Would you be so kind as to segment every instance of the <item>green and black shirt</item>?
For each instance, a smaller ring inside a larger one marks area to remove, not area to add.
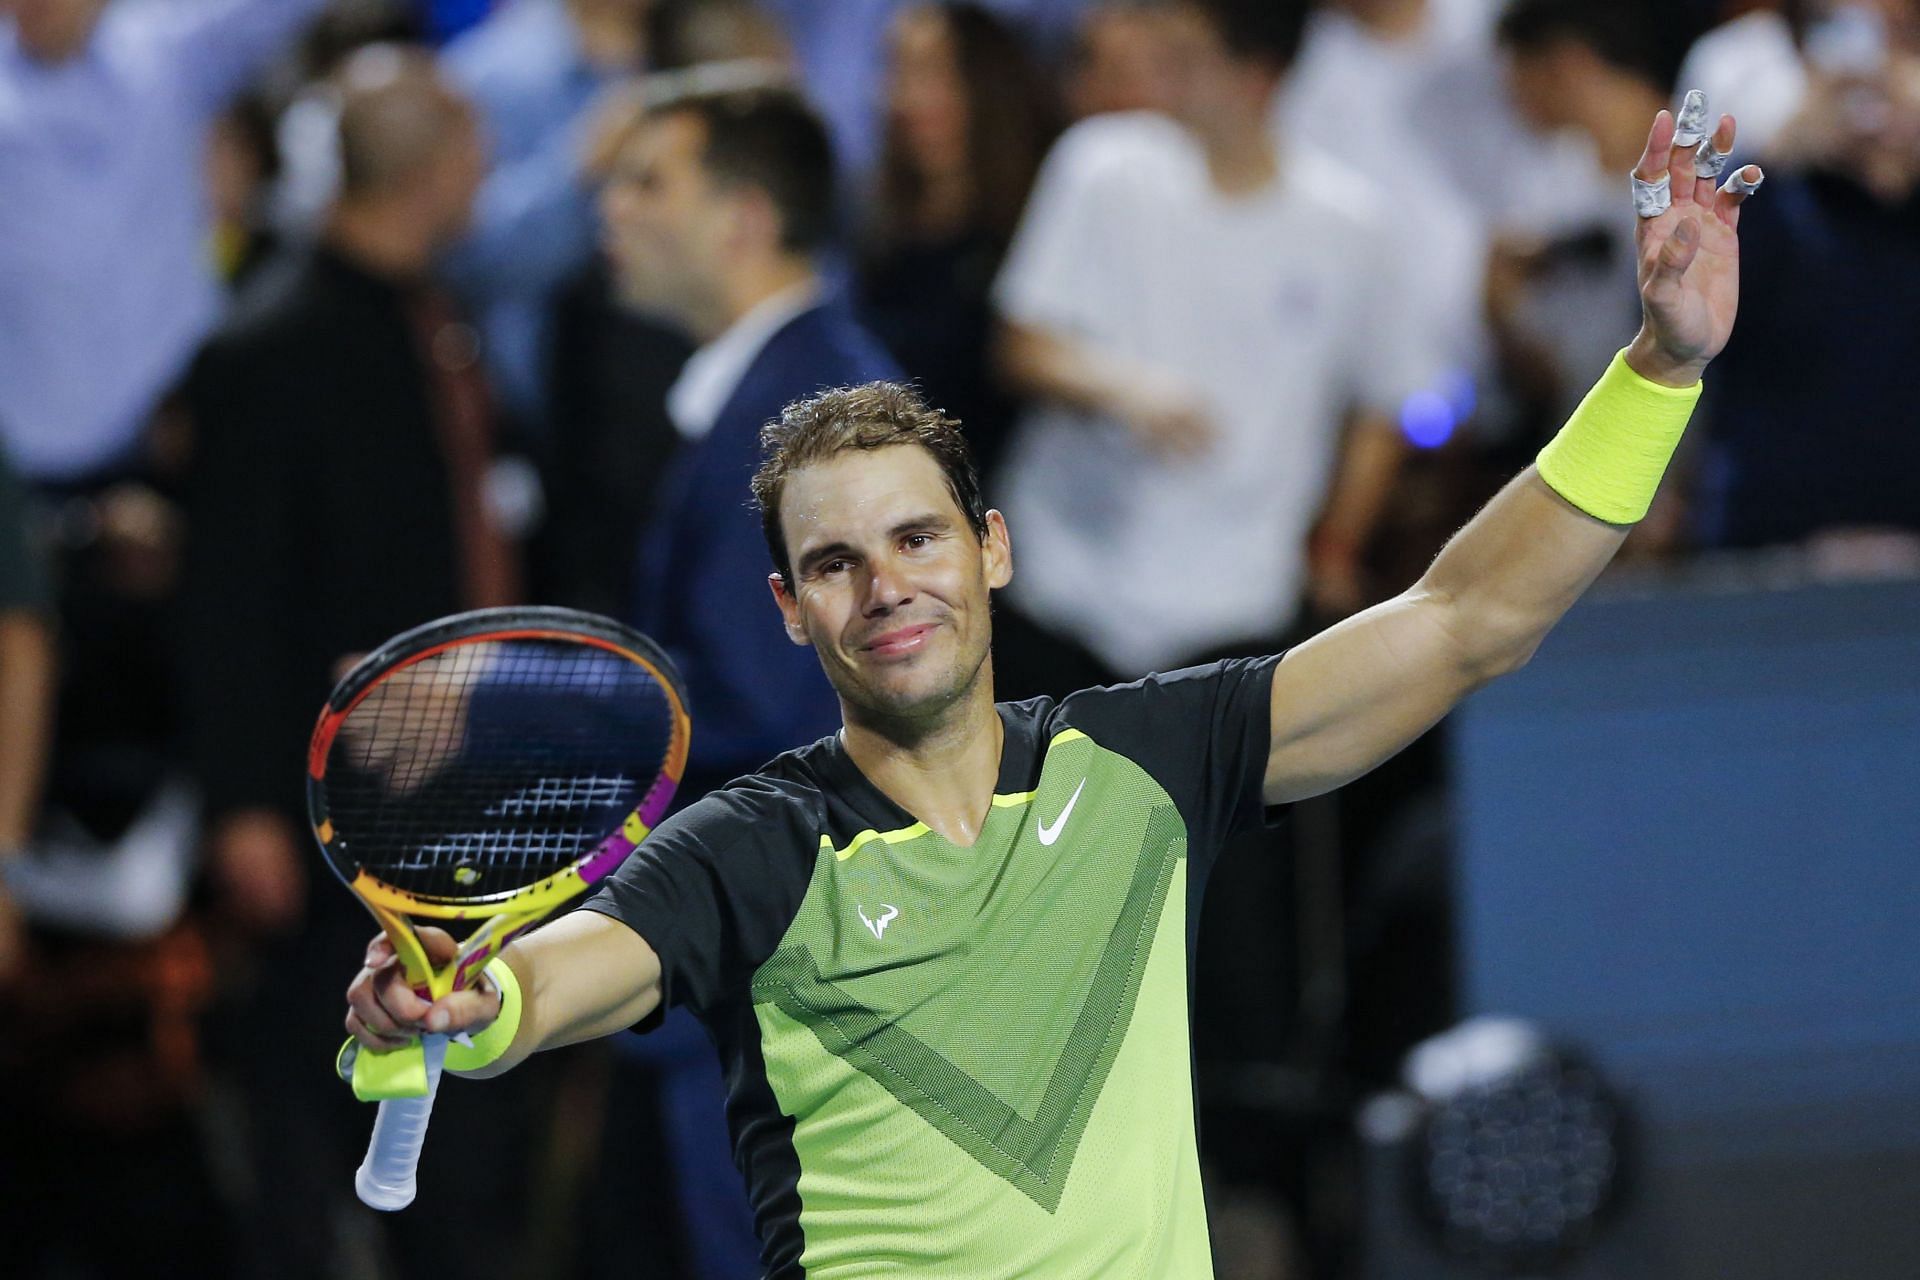
[[[723,1057],[736,1159],[747,1179],[771,1278],[934,1275],[947,1278],[1211,1277],[1195,1132],[1188,1018],[1195,929],[1205,877],[1226,837],[1260,823],[1274,657],[1210,665],[1066,697],[999,705],[1006,736],[992,811],[972,848],[952,845],[893,803],[859,772],[835,737],[787,754],[666,822],[587,905],[631,925],[661,956],[665,1004],[689,1006],[710,1028]]]

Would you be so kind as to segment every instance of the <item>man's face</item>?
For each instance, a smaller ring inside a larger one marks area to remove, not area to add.
[[[964,697],[982,671],[991,644],[990,592],[1011,579],[1011,557],[1005,525],[998,511],[988,513],[988,536],[979,539],[955,501],[934,456],[915,444],[864,452],[850,451],[790,474],[781,499],[780,516],[794,574],[787,590],[774,585],[790,637],[813,646],[830,681],[846,704],[894,720],[931,720]]]
[[[1177,97],[1167,14],[1160,11],[1109,8],[1091,10],[1083,22],[1075,65],[1066,90],[1072,115],[1075,119],[1110,111],[1169,110]]]
[[[0,0],[0,13],[11,15],[15,22],[19,46],[30,56],[41,62],[55,64],[76,56],[87,46],[106,0]]]
[[[1575,48],[1562,42],[1537,49],[1506,49],[1503,58],[1504,77],[1509,97],[1521,117],[1535,129],[1548,133],[1574,124],[1574,114],[1568,105],[1575,88],[1584,83],[1584,63]]]
[[[666,315],[696,329],[716,306],[737,219],[739,197],[716,184],[702,165],[707,130],[701,119],[689,113],[675,113],[642,121],[621,150],[601,200],[606,246],[625,298],[631,305]]]
[[[1236,55],[1212,19],[1194,5],[1177,5],[1167,11],[1159,26],[1171,93],[1170,115],[1203,137],[1244,124],[1249,119],[1264,119],[1281,79],[1278,70],[1261,59]]]

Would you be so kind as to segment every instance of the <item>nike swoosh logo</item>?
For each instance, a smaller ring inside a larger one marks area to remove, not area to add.
[[[1083,777],[1079,785],[1052,825],[1037,821],[1037,832],[1040,842],[1047,847],[1055,843],[1074,808],[1087,780]]]

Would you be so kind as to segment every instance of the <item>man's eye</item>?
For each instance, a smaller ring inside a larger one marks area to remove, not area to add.
[[[910,549],[921,549],[931,544],[933,540],[931,534],[912,534],[905,540],[904,545]]]

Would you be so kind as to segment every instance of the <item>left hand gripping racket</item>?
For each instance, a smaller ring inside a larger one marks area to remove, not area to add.
[[[314,730],[308,757],[309,815],[325,859],[379,921],[415,989],[433,1000],[467,986],[507,943],[610,873],[662,819],[685,768],[691,729],[679,678],[662,652],[641,634],[603,617],[559,608],[503,608],[456,614],[399,635],[359,662],[333,690]],[[425,1060],[425,1093],[381,1101],[370,1148],[355,1180],[360,1199],[377,1209],[398,1210],[413,1200],[416,1167],[445,1052],[446,1036],[427,1034],[418,1046],[391,1052]],[[476,922],[449,964],[433,967],[411,920]]]

